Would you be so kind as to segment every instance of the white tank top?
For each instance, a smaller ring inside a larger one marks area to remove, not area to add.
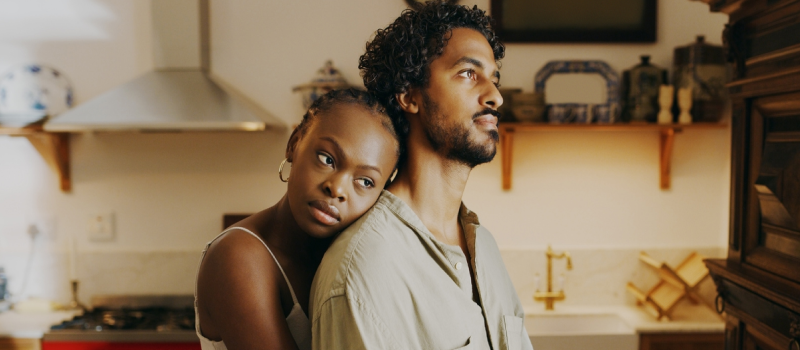
[[[209,247],[213,242],[224,234],[234,229],[238,229],[246,232],[258,239],[265,247],[273,258],[287,283],[290,291],[293,302],[293,307],[286,319],[289,329],[297,345],[300,350],[311,350],[311,324],[298,301],[288,278],[274,255],[266,244],[259,236],[247,229],[240,227],[231,227],[221,233],[207,244],[203,250],[200,261],[201,263]],[[227,350],[223,340],[218,342],[207,339],[202,335],[200,327],[197,305],[197,284],[195,287],[195,324],[196,332],[200,341],[202,350]],[[198,275],[199,273],[199,264],[198,266]]]

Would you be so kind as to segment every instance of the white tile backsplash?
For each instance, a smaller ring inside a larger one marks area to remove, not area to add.
[[[629,280],[642,290],[646,291],[658,281],[657,273],[638,259],[639,252],[644,251],[656,260],[666,262],[674,267],[694,250],[708,258],[721,258],[725,256],[725,248],[705,248],[625,249],[568,249],[572,257],[573,269],[567,272],[565,259],[553,260],[553,288],[558,289],[558,277],[563,272],[565,276],[564,288],[567,299],[557,304],[584,305],[632,305],[634,300],[626,291],[625,286]],[[81,252],[77,260],[80,287],[79,296],[83,303],[88,304],[92,295],[117,294],[192,294],[201,248],[196,251],[115,252]],[[37,296],[64,302],[69,300],[68,254],[60,251],[49,252],[37,253],[30,270],[26,296]],[[536,249],[502,249],[501,253],[522,304],[536,307],[532,297],[535,291],[534,277],[538,272],[541,290],[546,289],[546,260],[544,250]],[[17,292],[21,287],[27,255],[21,252],[13,253],[5,252],[0,260],[9,273],[10,283],[13,292]],[[705,280],[702,289],[709,297],[713,297],[713,281]],[[563,251],[555,246],[556,253]]]
[[[619,305],[635,303],[635,299],[627,293],[625,286],[629,281],[645,292],[658,282],[656,270],[638,260],[639,252],[644,251],[657,261],[662,261],[676,268],[691,252],[695,251],[707,258],[723,258],[726,253],[725,248],[704,248],[619,249],[568,249],[572,259],[573,270],[566,271],[566,261],[562,259],[553,259],[553,289],[558,290],[558,278],[563,272],[565,277],[564,288],[566,299],[556,303],[578,305]],[[522,304],[527,305],[541,304],[533,301],[535,274],[539,275],[539,290],[546,290],[546,261],[545,250],[526,249],[522,250],[504,249],[501,253]],[[710,278],[702,282],[702,290],[707,291],[710,286],[713,293],[713,283]],[[554,251],[559,254],[562,250],[556,247]]]

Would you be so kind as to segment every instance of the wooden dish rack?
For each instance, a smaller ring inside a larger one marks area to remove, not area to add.
[[[677,268],[673,269],[666,263],[657,261],[642,251],[638,259],[657,270],[661,280],[645,294],[632,283],[628,282],[626,288],[637,300],[637,305],[643,306],[644,310],[659,320],[663,319],[670,320],[672,311],[679,301],[685,298],[689,299],[693,304],[702,303],[714,310],[713,306],[700,296],[697,291],[698,285],[710,274],[703,261],[704,257],[693,251]]]

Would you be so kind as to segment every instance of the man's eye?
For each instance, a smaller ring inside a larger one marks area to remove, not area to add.
[[[368,188],[371,188],[375,186],[374,182],[372,180],[365,178],[359,178],[361,179],[357,179],[356,181],[360,186]]]
[[[469,79],[473,79],[475,75],[475,72],[472,70],[468,70],[461,72],[459,75]]]
[[[319,153],[321,154],[318,154],[318,158],[323,164],[328,165],[333,165],[333,158],[323,153]]]

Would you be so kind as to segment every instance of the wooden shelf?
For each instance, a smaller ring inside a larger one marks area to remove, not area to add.
[[[513,140],[516,132],[575,131],[620,131],[643,132],[658,132],[659,138],[660,187],[665,190],[670,188],[671,161],[675,135],[686,129],[721,129],[728,126],[723,123],[698,123],[682,125],[678,124],[619,123],[613,124],[554,124],[523,122],[507,122],[499,124],[500,138],[500,149],[502,165],[502,186],[504,190],[510,190],[512,185],[512,172]]]
[[[57,173],[60,183],[60,189],[64,192],[71,192],[71,186],[70,161],[69,138],[69,133],[55,133],[43,131],[42,123],[36,123],[23,127],[5,127],[0,124],[0,135],[25,137],[31,143],[44,159],[49,166]]]

